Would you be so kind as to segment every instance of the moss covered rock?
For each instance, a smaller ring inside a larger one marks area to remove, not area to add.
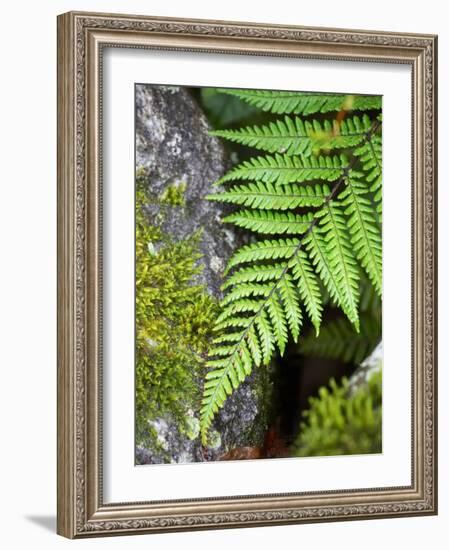
[[[222,272],[233,250],[240,244],[239,236],[221,223],[223,207],[204,198],[212,191],[212,185],[227,169],[226,153],[217,138],[210,136],[208,121],[186,89],[138,84],[136,88],[136,412],[136,462],[140,464],[172,462],[187,462],[216,459],[234,447],[246,445],[261,445],[267,428],[267,405],[271,386],[268,371],[256,370],[234,395],[216,418],[208,448],[201,447],[198,418],[205,361],[220,292]]]

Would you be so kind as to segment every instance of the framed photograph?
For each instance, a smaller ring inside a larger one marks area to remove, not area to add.
[[[423,515],[437,513],[436,360],[437,347],[436,134],[437,36],[70,12],[58,17],[58,534],[72,538],[95,536]]]

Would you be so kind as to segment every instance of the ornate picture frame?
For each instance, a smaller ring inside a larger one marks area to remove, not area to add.
[[[96,536],[272,525],[326,521],[429,515],[437,512],[437,176],[437,37],[428,35],[297,27],[75,12],[58,16],[58,473],[58,533],[69,538]],[[412,105],[412,205],[412,262],[411,439],[411,484],[406,486],[314,491],[310,492],[216,497],[153,501],[150,493],[146,502],[105,503],[103,496],[103,422],[102,285],[103,277],[102,254],[102,57],[105,47],[265,56],[370,63],[402,64],[411,67]]]

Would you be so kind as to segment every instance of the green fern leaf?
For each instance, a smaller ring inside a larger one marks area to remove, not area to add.
[[[377,211],[381,216],[382,210],[382,140],[380,135],[374,134],[364,144],[354,150],[354,155],[358,157],[366,176],[366,180],[370,186],[370,190],[373,195],[374,200],[377,205]]]
[[[260,182],[235,186],[227,191],[207,196],[206,198],[210,200],[242,205],[247,207],[271,210],[280,210],[293,209],[299,207],[317,207],[321,205],[330,192],[329,188],[326,184],[308,185],[306,186],[297,184],[285,185],[281,187],[276,187],[269,183],[265,183]]]
[[[303,216],[295,214],[291,212],[281,213],[272,211],[258,210],[253,211],[245,210],[241,211],[223,218],[223,222],[232,223],[237,226],[252,230],[257,233],[268,234],[300,234],[306,232],[310,224],[310,217],[307,215]]]
[[[286,318],[282,305],[276,293],[272,293],[267,302],[267,308],[276,342],[281,355],[283,355],[288,338],[288,334]]]
[[[257,328],[260,340],[260,346],[261,352],[263,359],[263,364],[268,364],[272,356],[274,349],[275,344],[273,332],[268,318],[265,310],[262,310],[260,314],[255,318],[254,322]]]
[[[290,264],[294,278],[298,281],[299,291],[302,298],[311,321],[315,328],[317,336],[318,335],[321,323],[322,307],[322,302],[321,295],[317,278],[306,254],[303,250],[299,250],[297,254],[291,260]]]
[[[255,365],[259,367],[262,362],[262,355],[260,342],[258,336],[254,327],[254,325],[251,325],[248,330],[247,335],[247,340],[248,348],[253,359]]]
[[[214,135],[271,153],[242,162],[222,177],[216,184],[244,181],[207,198],[211,200],[240,206],[240,210],[227,215],[222,221],[253,232],[252,241],[235,252],[226,266],[221,311],[214,328],[216,334],[210,350],[207,365],[213,375],[207,376],[201,410],[201,427],[203,442],[207,443],[207,433],[214,416],[226,398],[251,372],[253,365],[267,365],[275,352],[284,353],[289,337],[298,342],[305,310],[318,334],[320,330],[326,293],[347,317],[346,328],[352,324],[351,333],[360,329],[360,311],[368,298],[364,288],[368,276],[380,297],[381,291],[381,236],[373,196],[377,201],[381,195],[381,154],[380,121],[377,116],[373,123],[366,114],[332,120],[304,120],[289,115],[260,126],[218,131]],[[253,91],[249,90],[225,90],[264,110],[279,113],[306,115],[333,111],[380,110],[381,97]],[[345,155],[316,155],[318,150],[345,149]],[[259,238],[259,234],[272,236],[268,239]],[[354,170],[357,163],[362,168],[358,173]]]
[[[279,292],[284,305],[284,309],[289,329],[294,341],[297,342],[302,324],[302,315],[299,303],[298,292],[289,274],[287,272],[285,276],[281,281],[279,285]]]
[[[236,317],[234,318],[230,318],[220,322],[220,323],[217,322],[214,327],[214,331],[220,332],[228,328],[235,328],[239,327],[243,329],[244,328],[246,327],[247,323],[245,318],[240,318]]]
[[[268,363],[274,350],[276,344],[283,349],[287,340],[287,330],[285,324],[285,314],[278,299],[271,293],[260,306],[257,312],[251,316],[240,317],[241,325],[244,329],[239,339],[230,347],[218,345],[212,349],[210,355],[215,358],[209,360],[205,366],[214,369],[206,373],[202,404],[200,411],[202,438],[203,444],[207,444],[207,432],[215,414],[224,403],[227,396],[240,385],[251,372],[253,363],[258,364],[258,362]],[[221,359],[221,353],[226,349],[227,357]],[[267,313],[268,311],[275,326],[271,325]],[[244,306],[239,312],[247,313]],[[255,331],[254,326],[258,328],[259,338]]]
[[[255,180],[267,183],[275,183],[281,185],[299,182],[305,182],[314,180],[335,181],[342,175],[344,170],[348,164],[348,160],[344,155],[334,156],[304,157],[291,157],[284,155],[277,154],[273,156],[257,157],[244,162],[233,169],[220,179],[216,184],[221,184],[229,181],[242,180]]]
[[[359,363],[371,353],[381,338],[380,327],[379,322],[370,315],[365,314],[361,314],[360,319],[360,333],[355,334],[352,326],[346,318],[342,317],[331,320],[323,324],[319,338],[312,332],[302,337],[300,342],[299,351],[305,355],[332,359],[342,361],[346,363]]]
[[[339,294],[342,300],[341,304],[358,333],[359,330],[358,306],[359,298],[359,274],[355,257],[354,257],[346,229],[346,222],[341,205],[336,201],[327,203],[326,207],[315,215],[320,218],[319,225],[319,230],[323,236],[325,244],[325,255],[328,266],[328,270],[334,274],[334,280],[339,290]]]
[[[300,243],[300,239],[278,239],[274,240],[268,240],[260,241],[244,246],[237,251],[229,260],[225,274],[229,272],[230,269],[240,264],[255,262],[259,260],[265,260],[288,259],[294,254],[297,248]]]
[[[254,296],[268,296],[272,289],[272,285],[268,284],[260,284],[242,283],[242,284],[234,286],[231,292],[227,293],[221,302],[221,306],[223,307],[230,303],[245,297]]]
[[[376,217],[372,202],[366,197],[369,190],[364,183],[359,180],[360,174],[352,171],[346,181],[346,189],[338,196],[342,201],[342,205],[346,207],[345,213],[348,217],[347,223],[353,248],[356,255],[371,281],[378,294],[381,295],[382,289],[382,238],[376,222]]]
[[[207,431],[216,411],[224,402],[228,389],[243,381],[251,371],[253,363],[268,363],[276,346],[283,354],[288,338],[288,325],[295,313],[285,311],[285,304],[289,303],[284,299],[285,293],[279,292],[280,284],[288,276],[286,264],[277,264],[276,269],[282,268],[275,281],[271,283],[271,290],[266,294],[266,284],[262,282],[263,287],[262,298],[256,299],[241,298],[239,293],[235,293],[235,301],[225,297],[226,302],[214,328],[221,331],[229,328],[242,327],[241,337],[237,340],[233,329],[230,343],[224,338],[213,346],[209,354],[211,358],[206,365],[217,371],[216,375],[206,381],[201,410],[202,441],[207,443]],[[257,289],[260,279],[265,279],[266,268],[271,266],[257,265],[251,269],[250,279],[256,295],[260,294]],[[243,271],[245,279],[250,269],[241,269],[233,274],[228,280],[232,280],[235,291]],[[258,277],[257,270],[263,275]]]
[[[220,92],[235,96],[248,103],[265,111],[269,111],[276,114],[295,114],[308,115],[316,113],[323,113],[346,110],[363,111],[376,109],[380,109],[382,105],[382,98],[379,96],[367,96],[305,93],[301,92],[237,89],[220,89]]]
[[[316,272],[320,277],[323,283],[325,288],[328,292],[331,299],[337,307],[341,307],[345,314],[350,318],[350,312],[345,308],[343,295],[332,270],[330,266],[326,245],[321,234],[319,232],[315,226],[313,228],[304,240],[303,243],[315,268]]]
[[[228,304],[223,308],[221,313],[218,317],[216,321],[218,323],[225,321],[236,313],[249,312],[256,312],[260,309],[261,305],[260,301],[252,299],[243,299],[238,299]],[[215,348],[214,351],[215,354]]]
[[[355,146],[364,140],[372,122],[366,114],[363,118],[355,117],[345,120],[340,123],[336,121],[304,121],[299,117],[292,118],[287,116],[282,120],[271,122],[267,125],[248,127],[237,130],[219,130],[211,133],[214,135],[244,145],[272,153],[278,153],[293,156],[299,155],[310,156],[315,149],[321,149],[328,150]]]
[[[222,285],[222,289],[225,290],[231,286],[254,281],[261,282],[273,280],[277,280],[283,275],[285,265],[277,263],[279,264],[255,266],[238,269],[240,270],[234,272]]]
[[[228,342],[234,342],[238,341],[241,337],[241,333],[239,332],[232,332],[230,333],[228,332],[214,338],[212,341],[213,344],[219,344]]]
[[[245,378],[245,374],[241,364],[237,357],[233,357],[233,361],[228,363],[229,367],[222,367],[217,369],[213,364],[207,366],[212,366],[216,370],[209,371],[205,377],[202,406],[200,410],[201,420],[204,427],[202,438],[203,444],[207,444],[207,430],[211,423],[215,415],[225,402],[227,395],[231,394],[233,389],[235,390]]]

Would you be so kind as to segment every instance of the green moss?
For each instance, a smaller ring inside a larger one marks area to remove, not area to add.
[[[160,202],[165,205],[174,206],[185,206],[185,199],[186,183],[182,182],[180,183],[175,183],[168,186],[162,194],[160,198]]]
[[[217,449],[222,445],[222,441],[220,433],[214,429],[211,429],[209,433],[208,448],[213,449]]]
[[[198,418],[194,416],[187,415],[185,418],[185,421],[182,432],[191,440],[194,440],[199,437],[200,433],[200,422]]]
[[[304,419],[300,426],[300,433],[293,447],[293,454],[297,456],[322,456],[378,453],[382,452],[382,370],[373,373],[366,384],[352,394],[350,390],[348,380],[344,378],[341,384],[337,384],[332,378],[328,387],[320,388],[318,396],[310,398],[310,408],[302,414]]]
[[[156,433],[150,422],[167,414],[174,416],[179,423],[180,429],[192,432],[186,413],[189,408],[197,411],[200,400],[200,373],[216,313],[216,300],[207,293],[205,286],[195,282],[202,269],[199,263],[201,256],[199,251],[200,233],[195,233],[180,241],[175,241],[161,229],[165,209],[169,207],[182,207],[184,203],[185,184],[169,186],[160,198],[148,194],[148,182],[143,171],[139,171],[136,180],[136,391],[136,415],[137,441],[148,447],[157,448]],[[159,205],[159,216],[150,222],[145,213],[145,206],[151,203]]]

